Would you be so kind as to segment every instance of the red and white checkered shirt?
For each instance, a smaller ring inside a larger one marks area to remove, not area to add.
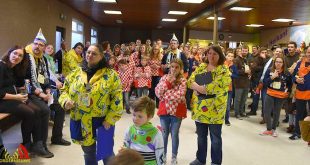
[[[168,74],[167,74],[163,76],[158,84],[155,89],[156,96],[161,100],[159,101],[165,101],[166,105],[167,114],[174,115],[175,115],[179,103],[185,103],[186,101],[185,97],[186,91],[186,79],[182,77],[181,80],[180,84],[176,85],[173,85],[167,80]]]
[[[149,87],[151,84],[151,68],[148,66],[144,66],[146,67],[135,67],[134,73],[135,79],[137,82],[136,86],[135,86],[136,88]]]
[[[159,76],[159,70],[161,66],[161,62],[162,61],[153,59],[148,61],[148,66],[150,66],[151,69],[151,75],[154,76]],[[153,68],[152,66],[151,68],[152,65],[156,65],[157,66]]]
[[[131,60],[132,58],[135,64],[135,66],[139,66],[140,65],[139,52],[135,52],[130,55]]]
[[[119,76],[121,80],[123,88],[123,92],[129,92],[133,81],[133,72],[135,65],[133,61],[131,60],[129,60],[129,62],[126,67],[124,71],[121,71],[121,69],[118,70]]]

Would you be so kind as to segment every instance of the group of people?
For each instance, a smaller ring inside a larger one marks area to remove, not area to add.
[[[120,150],[120,156],[127,152],[133,154],[125,148],[132,149],[142,155],[145,164],[166,164],[167,151],[169,134],[171,134],[172,146],[171,165],[177,164],[177,159],[179,143],[179,131],[183,119],[187,117],[187,111],[190,110],[196,126],[197,142],[196,159],[189,164],[194,165],[201,165],[206,164],[207,150],[207,138],[209,133],[211,140],[211,160],[214,165],[222,163],[222,124],[230,125],[229,117],[232,106],[237,119],[256,114],[260,97],[262,98],[262,116],[267,128],[261,135],[268,135],[277,136],[276,129],[279,123],[280,111],[284,103],[290,124],[294,125],[294,134],[289,138],[295,140],[301,137],[299,122],[308,115],[306,106],[310,106],[310,75],[310,48],[306,48],[298,55],[296,43],[292,42],[288,44],[289,55],[285,55],[280,47],[275,47],[272,53],[265,48],[254,46],[253,53],[249,55],[249,47],[245,45],[234,50],[230,48],[226,51],[223,47],[216,45],[211,45],[206,48],[188,44],[180,46],[177,38],[173,35],[168,49],[163,50],[161,40],[157,40],[152,46],[149,40],[145,44],[141,44],[141,40],[129,44],[115,45],[112,52],[108,41],[102,44],[78,43],[70,50],[66,50],[65,41],[61,45],[61,49],[55,53],[51,44],[47,44],[46,40],[40,30],[33,43],[25,47],[14,46],[3,56],[0,62],[0,113],[10,113],[22,119],[22,126],[23,145],[34,154],[44,157],[51,157],[55,156],[47,149],[48,125],[51,109],[55,114],[53,115],[54,123],[51,140],[52,144],[71,145],[61,137],[65,115],[65,111],[70,111],[70,128],[71,138],[74,143],[81,145],[86,165],[97,165],[98,141],[97,133],[100,126],[107,130],[114,129],[115,123],[120,120],[124,111],[133,115],[133,124],[126,130],[124,138],[124,148]],[[245,104],[250,90],[253,100],[250,113],[245,113]],[[150,121],[155,114],[156,106],[160,122],[160,129],[153,125]],[[102,160],[106,164],[116,162],[121,156],[113,157],[113,153]],[[132,96],[137,97],[133,102],[129,102]]]

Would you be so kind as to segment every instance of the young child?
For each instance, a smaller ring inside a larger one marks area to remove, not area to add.
[[[128,61],[125,59],[120,59],[118,63],[119,68],[118,72],[122,83],[123,89],[123,96],[126,112],[126,113],[131,114],[130,110],[129,101],[129,95],[131,87],[132,81],[133,83],[133,77],[132,75],[133,73],[134,64],[130,59],[128,64]]]
[[[132,106],[133,112],[133,120],[134,124],[128,128],[125,134],[124,145],[126,147],[137,151],[144,157],[145,165],[162,165],[165,163],[164,148],[163,138],[160,130],[153,126],[150,120],[153,118],[155,109],[155,102],[147,96],[143,96],[134,101]]]
[[[136,87],[138,93],[138,97],[144,96],[148,95],[149,88],[151,87],[151,70],[150,66],[147,65],[147,63],[149,59],[149,57],[145,56],[144,55],[141,59],[141,65],[137,67],[136,66],[134,71],[135,75],[135,79],[134,81],[135,89]]]
[[[168,140],[169,134],[171,134],[172,144],[172,150],[171,165],[177,165],[177,158],[179,143],[179,130],[181,125],[182,119],[186,118],[187,113],[185,96],[186,92],[186,80],[183,76],[183,64],[182,60],[178,59],[173,59],[170,63],[170,68],[169,73],[163,76],[155,89],[155,92],[160,101],[158,110],[157,114],[160,118],[160,121],[163,132],[164,146],[164,151],[166,156],[167,150]]]
[[[123,149],[113,158],[108,162],[108,165],[144,165],[144,160],[142,156],[137,151],[130,149]]]
[[[225,117],[225,125],[230,126],[231,124],[229,120],[231,105],[232,100],[233,96],[233,93],[232,82],[229,87],[228,96],[226,112]],[[226,60],[224,63],[229,69],[231,73],[233,73],[234,65],[233,66],[234,53],[231,51],[227,51]],[[233,78],[233,75],[230,77]]]
[[[108,63],[110,67],[117,71],[118,71],[117,61],[116,63],[117,58],[115,56],[111,56],[109,59]]]

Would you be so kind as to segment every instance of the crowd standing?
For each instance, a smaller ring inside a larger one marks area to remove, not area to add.
[[[262,120],[258,123],[266,125],[266,130],[259,133],[260,135],[278,137],[276,129],[279,125],[281,108],[285,109],[285,117],[282,123],[288,123],[287,132],[293,134],[288,138],[292,140],[304,139],[310,143],[307,137],[310,125],[304,124],[309,122],[310,92],[310,47],[297,48],[297,44],[291,40],[287,45],[287,55],[281,46],[275,45],[270,49],[256,45],[252,47],[252,54],[247,45],[240,45],[234,49],[226,49],[225,45],[210,45],[206,47],[189,43],[180,44],[175,34],[165,49],[160,38],[153,43],[149,39],[143,44],[140,39],[128,44],[116,44],[111,48],[110,42],[106,41],[101,44],[76,43],[71,50],[67,50],[65,41],[61,41],[61,49],[55,53],[53,45],[48,43],[40,29],[33,42],[25,47],[17,46],[12,46],[0,61],[0,113],[9,113],[20,118],[22,122],[21,129],[23,139],[22,143],[30,153],[41,157],[50,158],[55,155],[47,147],[48,125],[49,120],[53,120],[53,129],[51,139],[51,144],[68,146],[72,143],[62,138],[63,125],[65,118],[65,111],[70,112],[70,132],[72,141],[80,145],[84,155],[85,164],[94,165],[98,163],[96,153],[106,148],[96,148],[98,128],[102,127],[106,130],[114,129],[115,123],[120,120],[123,112],[133,115],[133,124],[125,131],[124,145],[119,154],[113,160],[114,152],[102,160],[105,164],[121,162],[125,159],[134,159],[142,164],[166,164],[167,151],[169,134],[171,134],[172,144],[171,165],[178,164],[177,158],[179,143],[179,131],[182,127],[182,120],[187,117],[187,111],[191,111],[196,126],[197,142],[196,159],[189,164],[194,165],[202,165],[206,163],[207,151],[207,138],[209,133],[211,140],[211,155],[212,165],[222,164],[222,125],[230,126],[230,111],[233,110],[234,117],[240,120],[245,120],[250,116],[257,115],[260,99],[262,104]],[[160,120],[160,127],[156,127],[150,121],[154,116],[156,109]],[[246,105],[249,93],[252,99],[251,104]],[[126,157],[126,153],[132,155],[132,158]],[[246,108],[251,109],[247,114]]]

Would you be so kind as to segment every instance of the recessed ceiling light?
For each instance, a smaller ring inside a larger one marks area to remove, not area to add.
[[[253,9],[254,8],[246,7],[233,7],[228,10],[237,11],[242,11],[240,12],[249,11]]]
[[[163,18],[162,21],[167,22],[176,22],[178,20],[176,19]]]
[[[168,14],[175,15],[184,15],[188,13],[189,12],[183,11],[169,11]]]
[[[109,10],[104,10],[104,13],[109,14],[122,14],[121,11],[117,11]]]
[[[257,24],[250,24],[245,26],[250,27],[261,27],[265,25]]]
[[[218,17],[218,20],[222,20],[227,18],[222,17]],[[214,17],[210,16],[212,17],[208,17],[207,19],[212,20],[214,20]]]
[[[121,20],[116,20],[116,23],[121,24],[124,22]]]
[[[205,0],[178,0],[179,3],[201,3]]]
[[[292,19],[278,18],[280,19],[275,19],[271,21],[278,22],[292,22],[297,20]]]
[[[116,0],[94,0],[95,2],[104,3],[116,3]]]

